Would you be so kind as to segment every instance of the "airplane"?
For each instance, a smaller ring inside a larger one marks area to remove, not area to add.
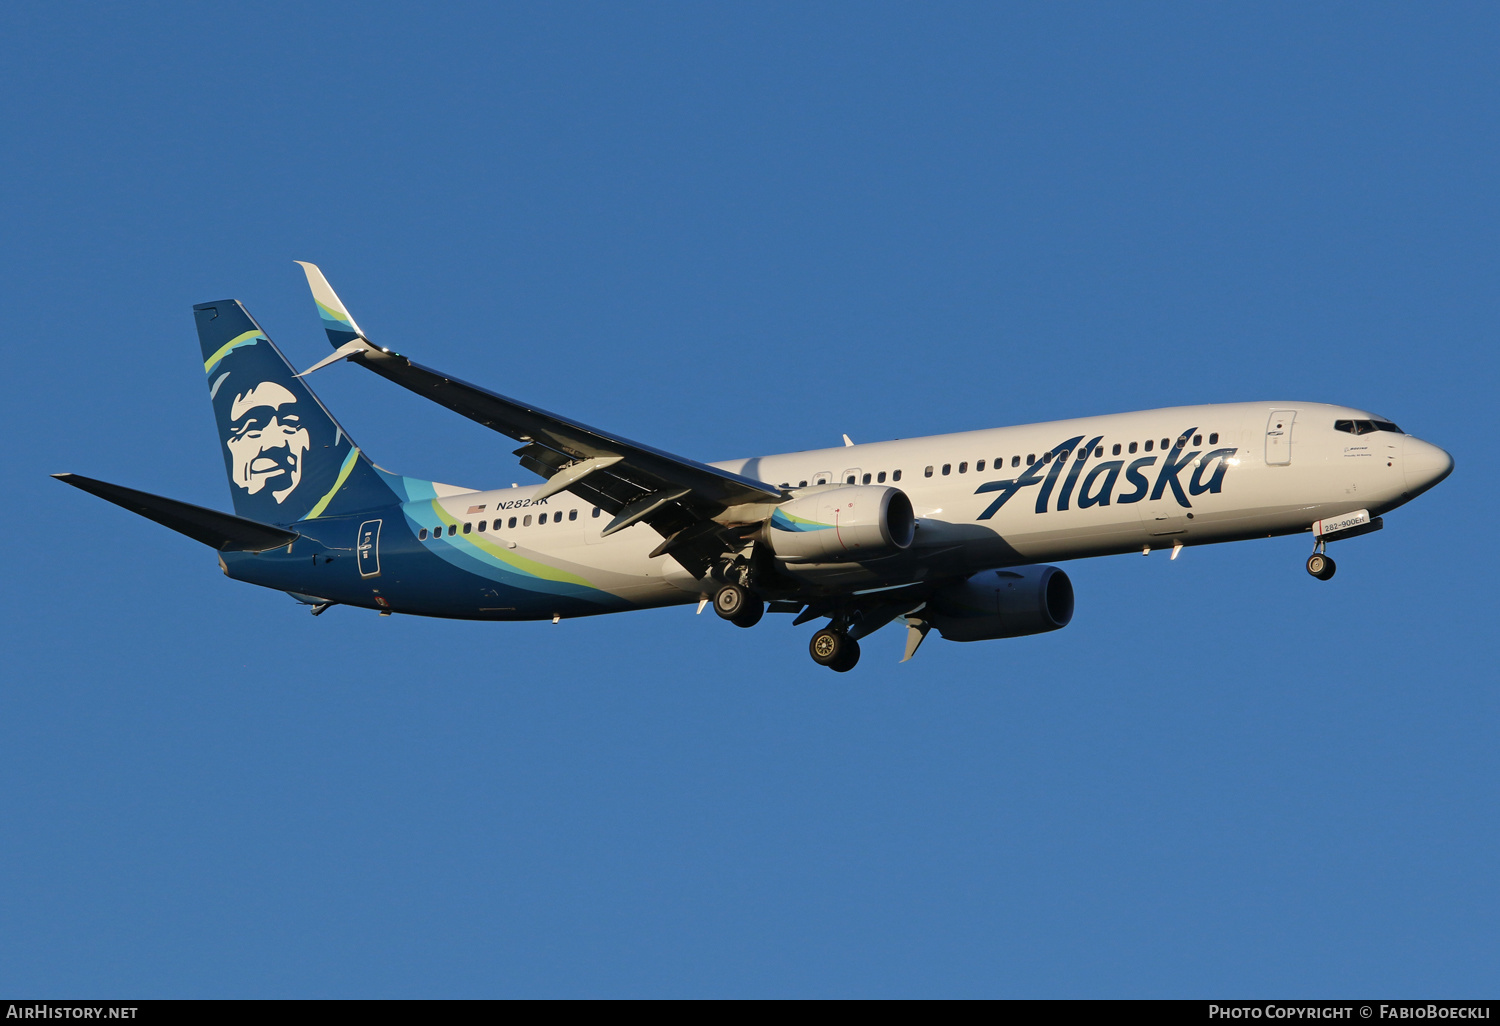
[[[368,339],[315,265],[299,261],[334,352],[298,374],[241,303],[226,299],[193,307],[235,513],[231,515],[74,474],[53,476],[217,549],[220,569],[230,578],[289,593],[318,616],[335,604],[419,616],[501,621],[552,620],[692,603],[740,627],[753,627],[767,611],[795,615],[795,625],[826,618],[809,645],[813,661],[842,673],[854,668],[863,638],[896,620],[906,625],[905,663],[934,628],[945,640],[969,642],[1039,634],[1068,626],[1076,603],[1070,577],[1052,562],[1186,547],[1302,533],[1313,536],[1306,571],[1324,582],[1336,572],[1326,544],[1380,530],[1384,516],[1447,478],[1455,464],[1446,451],[1365,410],[1313,402],[1247,402],[1170,408],[854,445],[703,463],[595,428],[435,371]],[[522,443],[513,454],[544,483],[477,491],[393,473],[374,464],[310,390],[307,376],[339,360],[350,362]]]

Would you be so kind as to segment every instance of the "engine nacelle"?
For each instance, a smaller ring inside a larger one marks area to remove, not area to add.
[[[927,609],[920,614],[936,628],[944,639],[954,641],[979,641],[1032,635],[1062,628],[1070,622],[1074,609],[1074,590],[1066,573],[1054,566],[1023,566],[1000,570],[985,571],[939,590],[929,601]]]
[[[857,560],[892,554],[910,547],[914,537],[915,519],[911,502],[901,489],[878,486],[840,486],[793,499],[775,508],[760,536],[778,559],[790,562],[833,562]]]

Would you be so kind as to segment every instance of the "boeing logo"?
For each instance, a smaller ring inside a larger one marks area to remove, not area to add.
[[[1190,496],[1221,492],[1225,473],[1238,448],[1228,447],[1207,451],[1186,449],[1196,430],[1196,426],[1181,433],[1169,452],[1126,460],[1116,460],[1094,463],[1083,477],[1084,467],[1104,436],[1096,436],[1080,448],[1082,434],[1061,442],[1014,479],[986,482],[975,493],[1000,492],[977,519],[987,520],[1024,488],[1040,484],[1034,511],[1039,514],[1049,512],[1053,493],[1057,492],[1056,511],[1068,510],[1076,497],[1077,508],[1140,502],[1148,496],[1154,501],[1162,498],[1168,488],[1179,505],[1191,509]],[[1115,496],[1115,489],[1122,472],[1129,490]],[[1148,479],[1148,468],[1156,468],[1154,484]],[[1184,491],[1183,472],[1192,467]]]

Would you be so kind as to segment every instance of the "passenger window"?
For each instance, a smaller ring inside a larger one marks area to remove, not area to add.
[[[1112,454],[1117,456],[1121,454],[1122,448],[1120,443],[1115,443],[1112,447]]]
[[[968,469],[968,465],[967,461],[962,461],[959,465],[958,471],[960,474],[967,473]]]
[[[852,485],[855,484],[856,479],[854,474],[853,476],[852,474],[847,476],[846,480],[846,484]]]
[[[980,460],[976,462],[975,469],[976,473],[984,471],[986,460]]]
[[[877,478],[877,483],[883,483],[886,481],[887,473],[883,471],[878,473]]]
[[[1154,440],[1149,439],[1144,442],[1144,451],[1149,452],[1153,451],[1154,445]]]
[[[798,487],[807,487],[807,480],[800,480]],[[597,516],[597,510],[595,515]]]
[[[1036,459],[1035,454],[1027,454],[1026,459],[1026,465],[1030,466],[1034,464]]]
[[[1193,446],[1197,447],[1202,445],[1202,434],[1194,435],[1192,442]]]
[[[1170,439],[1165,439],[1165,438],[1161,440],[1161,449],[1166,450],[1170,448]]]
[[[569,511],[568,517],[569,521],[576,521],[578,518],[578,512],[575,508]]]
[[[561,523],[563,518],[563,512],[559,510],[554,513],[553,518],[554,523]]]
[[[900,481],[902,476],[902,472],[899,468],[893,472],[892,477],[892,481]]]
[[[601,511],[599,507],[593,507],[591,515],[592,518],[599,518]],[[511,518],[511,526],[515,527],[515,522],[514,518]]]
[[[532,515],[525,515],[522,522],[523,526],[527,527],[531,526],[532,519]]]
[[[1104,451],[1102,446],[1097,446],[1095,452],[1095,457],[1100,459],[1104,455]]]
[[[485,532],[488,522],[481,520],[478,525],[478,531],[481,533]]]
[[[944,464],[942,467],[942,473],[945,477],[951,473],[952,465],[950,464]]]
[[[455,535],[458,529],[457,524],[453,524],[448,526],[448,530],[447,532],[450,537]]]
[[[1018,467],[1020,464],[1020,455],[1012,456],[1011,463],[1011,467]]]
[[[428,531],[425,527],[419,530],[419,534],[418,536],[419,540],[426,540],[428,535]]]
[[[1138,449],[1138,443],[1133,441],[1128,446],[1128,454],[1135,454]]]
[[[1211,433],[1209,437],[1209,445],[1217,445],[1219,437],[1218,433]]]
[[[463,526],[463,533],[467,535],[472,532],[472,526],[473,526],[471,522],[465,522]]]
[[[932,465],[928,465],[925,469],[924,474],[925,477],[929,477],[933,476],[934,469]]]
[[[871,483],[872,479],[872,475],[869,473],[865,473],[862,478],[862,483],[867,485]]]

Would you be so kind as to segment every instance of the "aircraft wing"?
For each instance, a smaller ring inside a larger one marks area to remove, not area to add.
[[[544,497],[566,489],[615,517],[602,532],[609,535],[641,521],[647,523],[666,539],[654,554],[670,552],[692,572],[714,555],[743,546],[738,534],[712,520],[728,507],[748,503],[779,503],[784,498],[777,487],[635,442],[474,385],[417,363],[404,356],[374,345],[362,334],[316,266],[301,262],[336,353],[304,374],[344,357],[410,390],[524,444],[515,453],[524,467],[548,479],[538,496]]]

